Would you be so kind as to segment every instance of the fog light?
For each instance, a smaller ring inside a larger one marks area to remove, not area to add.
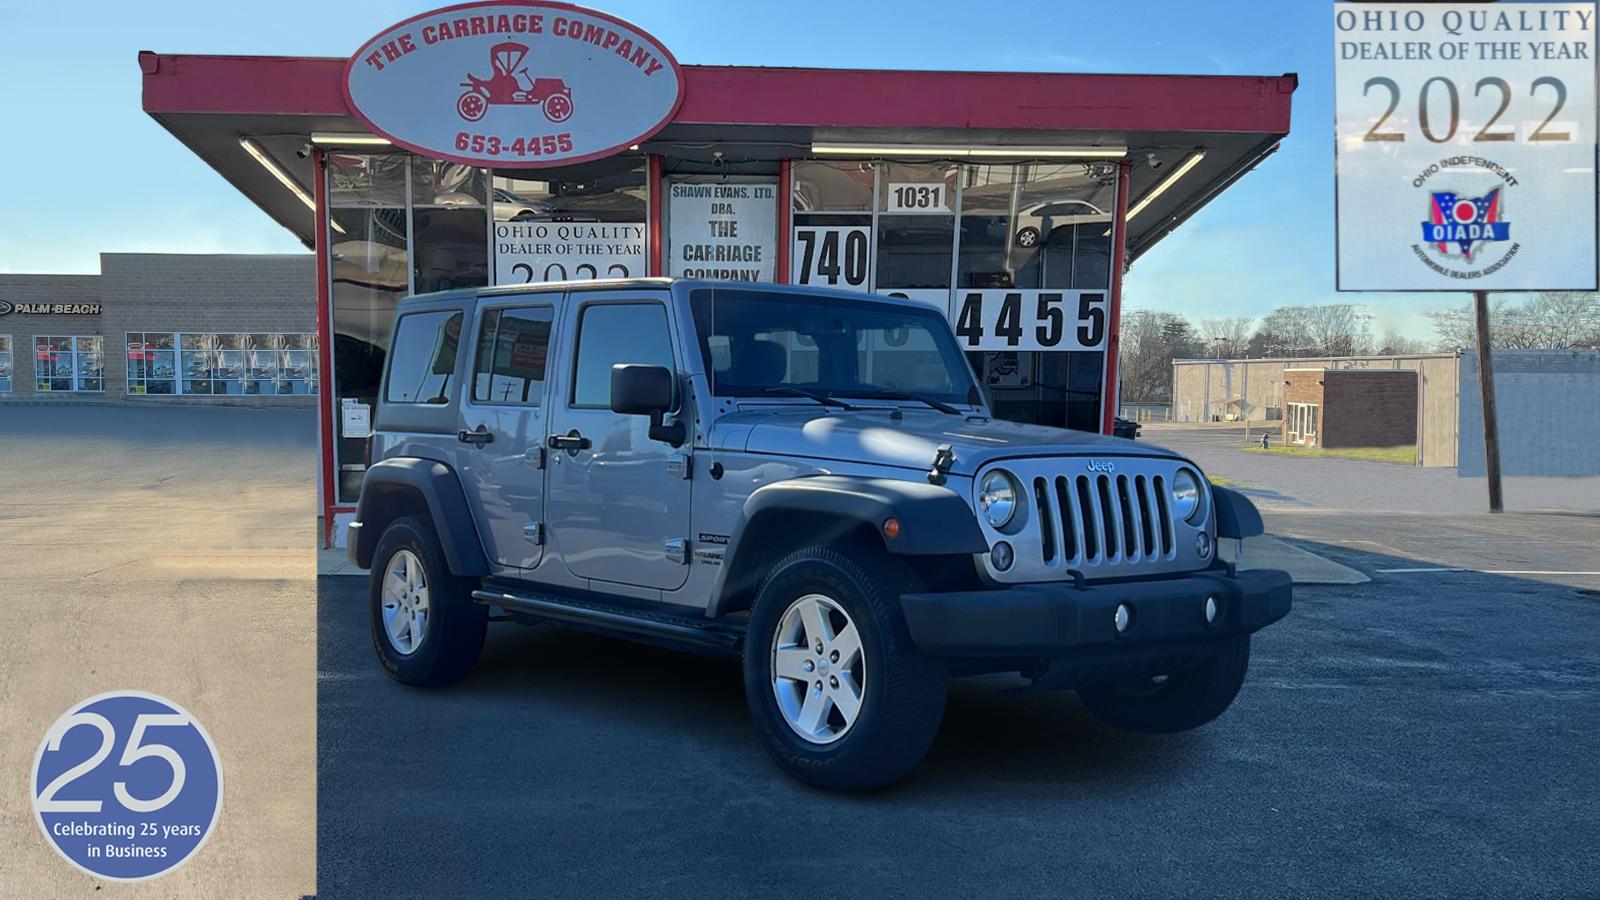
[[[1133,621],[1133,612],[1132,607],[1125,603],[1121,603],[1115,608],[1114,615],[1114,623],[1116,631],[1120,634],[1125,633],[1131,628]]]
[[[993,546],[991,552],[991,560],[997,571],[1008,571],[1014,561],[1014,550],[1008,542],[1000,541]]]
[[[1197,554],[1202,559],[1210,556],[1211,552],[1211,539],[1207,532],[1201,532],[1196,536],[1195,546]]]
[[[1207,597],[1204,606],[1204,616],[1207,624],[1215,624],[1220,612],[1220,607],[1215,597]]]

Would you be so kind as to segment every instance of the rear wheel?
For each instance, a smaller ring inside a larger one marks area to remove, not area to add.
[[[487,627],[487,608],[472,601],[473,580],[451,575],[431,522],[421,517],[403,517],[390,524],[378,541],[369,578],[369,615],[372,640],[384,669],[396,680],[413,685],[441,685],[460,679],[473,667],[481,651]]]
[[[757,731],[770,755],[789,773],[809,783],[833,789],[872,789],[899,780],[920,762],[936,734],[944,708],[948,673],[913,646],[899,607],[899,594],[920,588],[913,573],[889,554],[852,548],[816,547],[799,551],[778,563],[756,597],[747,632],[744,666],[747,699]]]
[[[1174,733],[1194,729],[1215,719],[1229,707],[1239,692],[1248,668],[1250,637],[1229,639],[1208,662],[1196,668],[1173,674],[1078,687],[1078,692],[1085,705],[1095,716],[1113,727],[1141,733]]]

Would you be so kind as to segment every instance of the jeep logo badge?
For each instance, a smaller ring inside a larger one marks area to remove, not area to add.
[[[1089,472],[1112,473],[1115,469],[1114,463],[1107,461],[1090,460],[1086,467]]]

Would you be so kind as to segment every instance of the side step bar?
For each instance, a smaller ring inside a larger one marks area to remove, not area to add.
[[[509,593],[494,589],[481,589],[473,592],[472,597],[478,603],[502,607],[509,612],[520,613],[539,619],[636,641],[722,655],[737,655],[745,633],[743,624],[656,612],[557,597]]]

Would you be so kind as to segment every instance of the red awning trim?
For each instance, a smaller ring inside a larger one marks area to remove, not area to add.
[[[1165,131],[1287,133],[1295,77],[989,73],[704,66],[685,66],[686,94],[674,124],[766,125],[839,128],[898,128],[1137,132]],[[183,55],[140,53],[144,110],[150,114],[211,114],[309,116],[351,116],[340,89],[343,58]]]

